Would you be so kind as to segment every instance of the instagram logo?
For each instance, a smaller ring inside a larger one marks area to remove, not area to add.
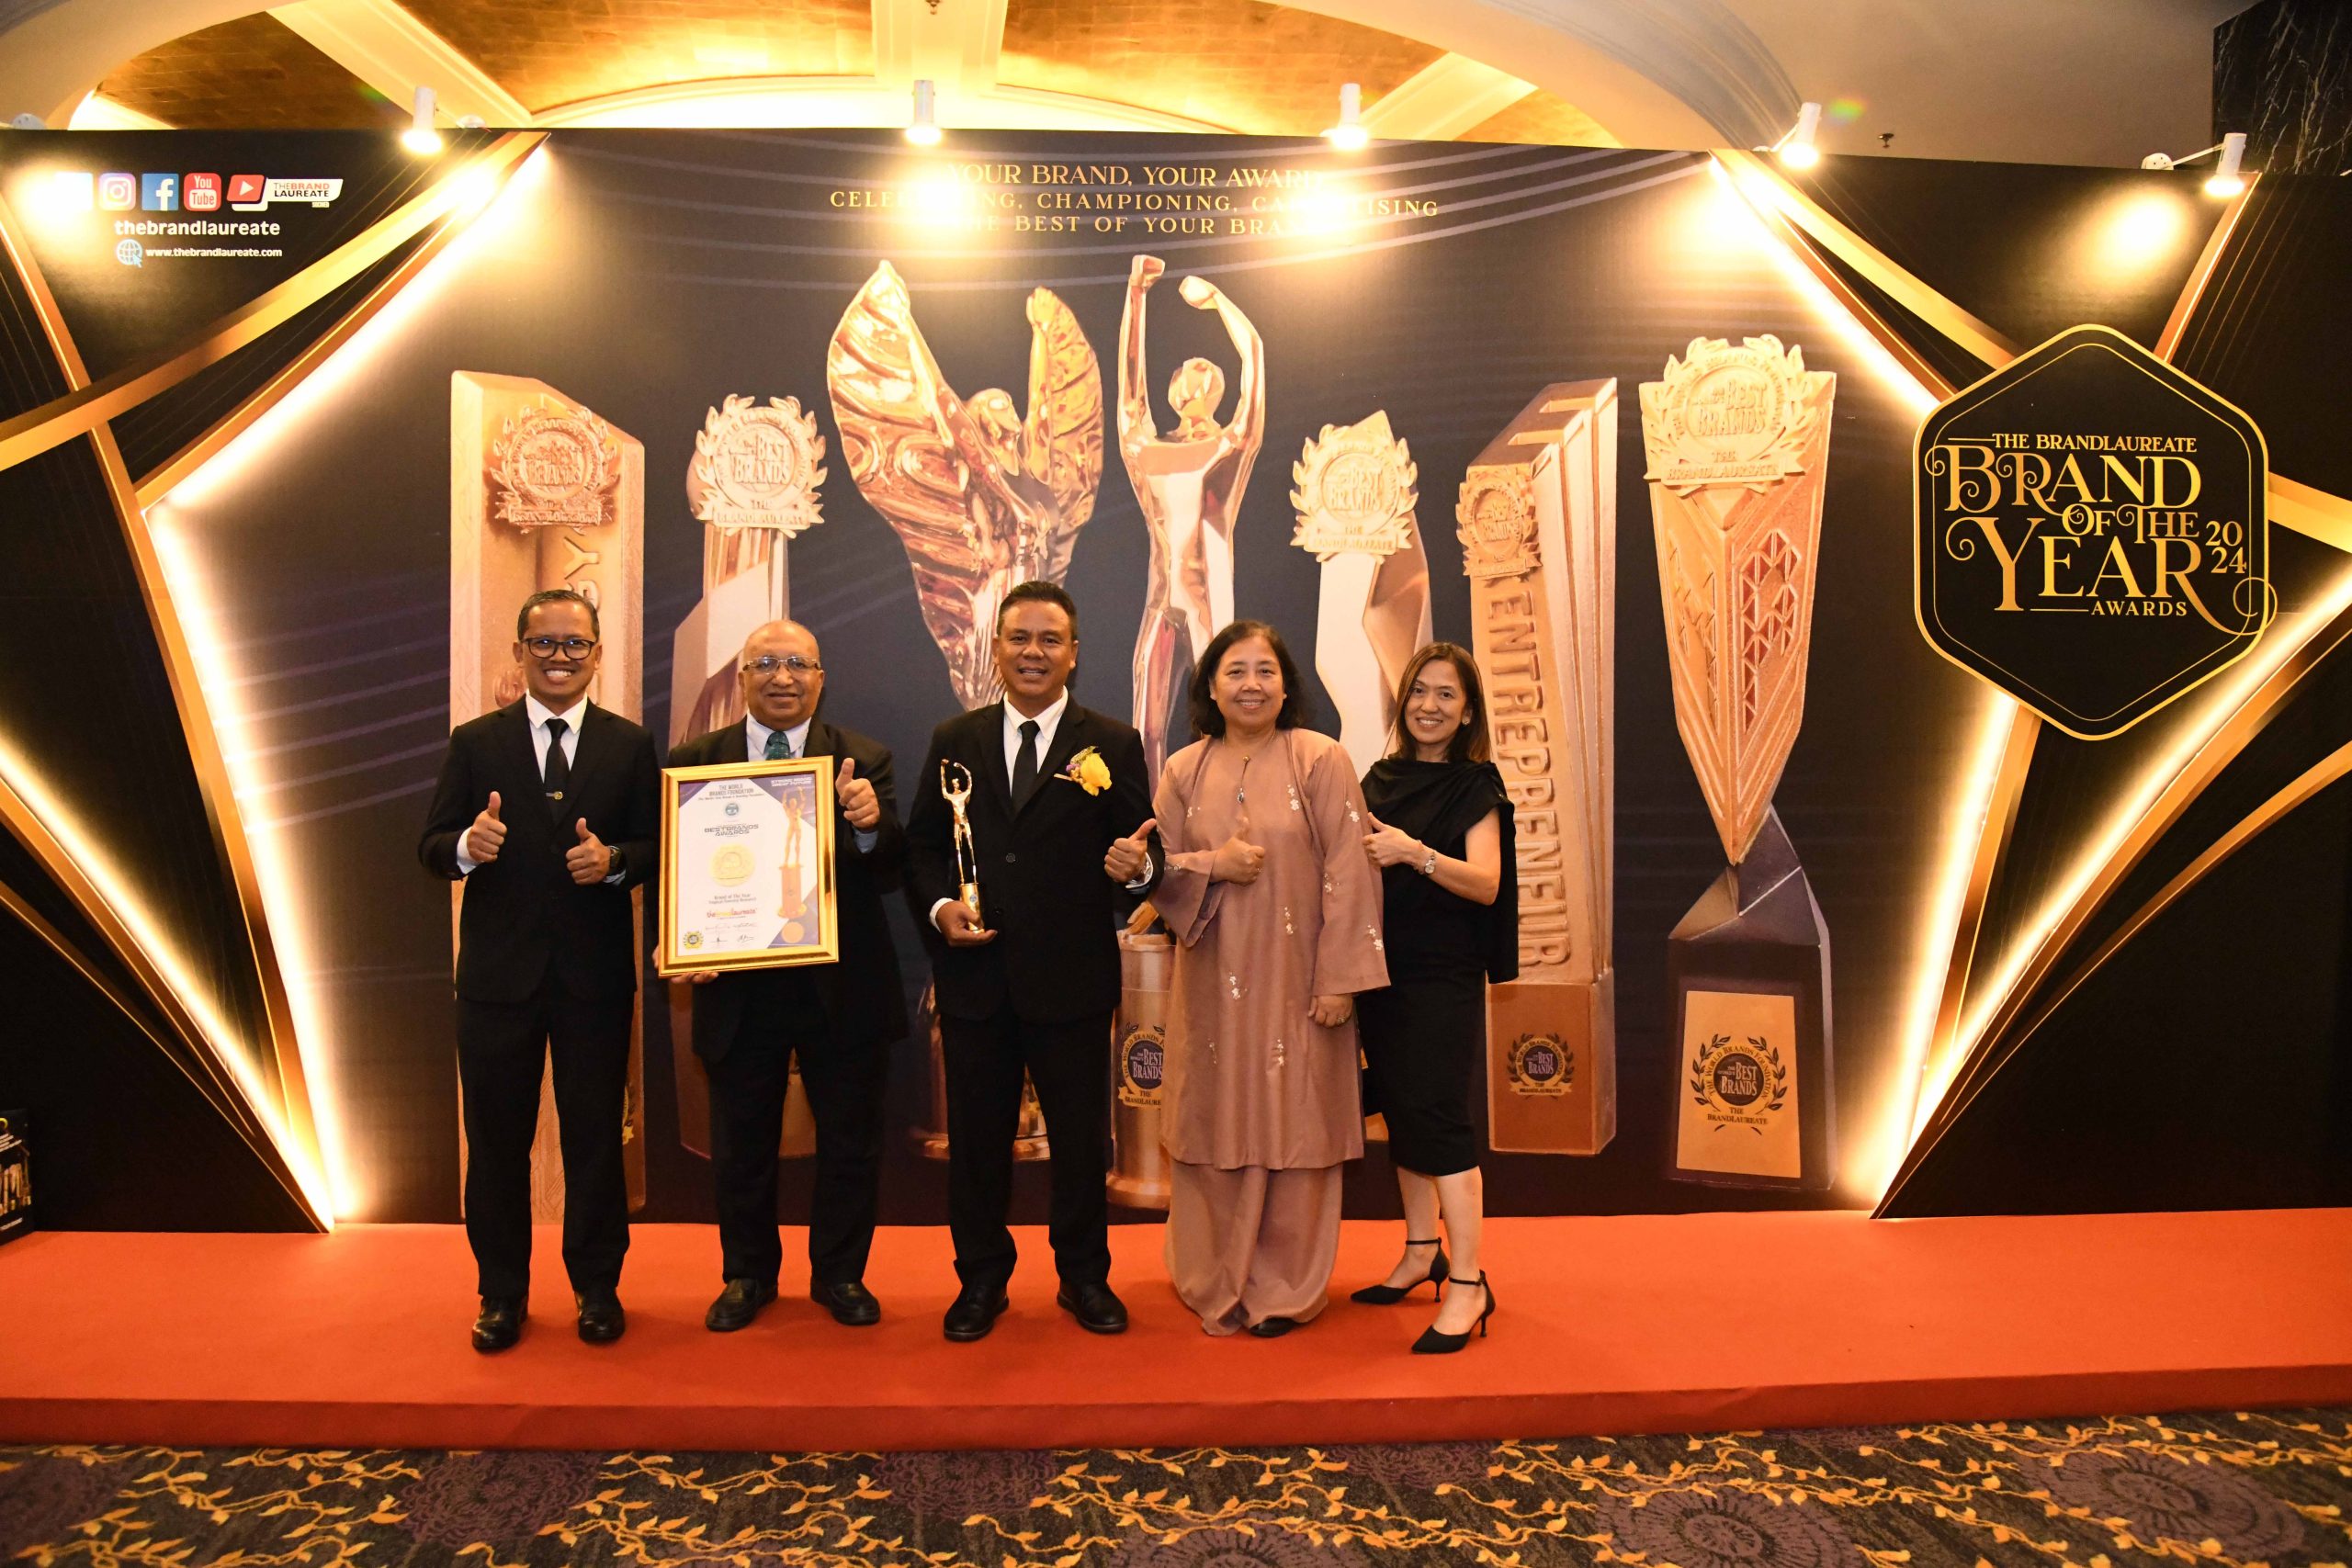
[[[98,204],[102,209],[121,210],[135,208],[138,198],[138,183],[135,175],[129,173],[105,173],[100,175],[97,184]]]

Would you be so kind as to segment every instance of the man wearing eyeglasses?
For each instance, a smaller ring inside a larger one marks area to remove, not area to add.
[[[565,1184],[562,1255],[575,1296],[580,1337],[597,1345],[617,1339],[627,1326],[616,1287],[628,1241],[623,1144],[628,1064],[639,960],[628,890],[652,874],[658,856],[659,757],[650,731],[586,700],[600,658],[596,608],[576,591],[551,590],[531,595],[519,613],[514,654],[525,678],[525,697],[454,729],[418,852],[427,870],[464,884],[456,979],[458,1062],[468,1152],[464,1211],[481,1299],[471,1343],[485,1353],[515,1344],[525,1318],[531,1248],[530,1165],[544,1066],[551,1059]]]
[[[831,964],[696,976],[692,1046],[708,1072],[723,1288],[706,1314],[706,1327],[719,1333],[743,1328],[776,1296],[782,1257],[777,1221],[777,1158],[790,1072],[796,1056],[814,1123],[817,1154],[808,1232],[809,1296],[844,1325],[877,1323],[881,1307],[863,1281],[876,1218],[887,1064],[891,1044],[906,1032],[903,994],[881,897],[899,886],[904,842],[894,802],[891,753],[877,741],[819,717],[825,671],[815,636],[799,624],[778,620],[755,629],[738,656],[739,682],[746,713],[744,719],[679,744],[670,761],[678,768],[806,757],[836,759],[834,863],[841,937],[839,960]]]

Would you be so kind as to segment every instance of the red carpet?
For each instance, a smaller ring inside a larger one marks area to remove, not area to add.
[[[982,1344],[944,1343],[937,1319],[954,1288],[944,1231],[884,1231],[867,1278],[887,1310],[878,1328],[839,1328],[796,1289],[746,1332],[714,1337],[699,1322],[718,1282],[715,1233],[698,1226],[639,1227],[623,1287],[631,1328],[617,1346],[591,1348],[575,1339],[553,1233],[540,1234],[534,1319],[521,1347],[492,1359],[469,1349],[471,1267],[457,1227],[346,1227],[329,1236],[42,1234],[0,1249],[0,1438],[243,1445],[803,1450],[1287,1444],[1824,1426],[2352,1401],[2352,1210],[1875,1222],[1853,1213],[1496,1220],[1487,1247],[1500,1303],[1490,1337],[1449,1359],[1408,1356],[1430,1302],[1380,1310],[1339,1301],[1319,1321],[1280,1341],[1206,1338],[1164,1285],[1155,1227],[1114,1228],[1114,1280],[1136,1320],[1123,1337],[1089,1337],[1054,1308],[1043,1235],[1025,1232],[1012,1310]],[[1351,1224],[1341,1248],[1340,1292],[1385,1271],[1401,1233],[1395,1224]]]

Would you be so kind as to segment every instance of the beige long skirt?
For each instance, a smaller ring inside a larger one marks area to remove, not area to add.
[[[1342,1167],[1277,1169],[1252,1167],[1230,1169],[1171,1161],[1171,1193],[1165,1241],[1165,1263],[1176,1292],[1211,1336],[1226,1336],[1274,1316],[1306,1322],[1323,1310],[1338,1249],[1341,1211]]]

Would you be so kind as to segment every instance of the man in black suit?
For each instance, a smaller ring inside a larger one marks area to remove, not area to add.
[[[899,883],[905,842],[894,803],[891,753],[876,741],[817,717],[825,678],[816,637],[798,624],[779,620],[754,630],[738,658],[746,719],[679,744],[670,765],[686,767],[798,757],[837,757],[835,855],[841,956],[830,964],[695,975],[693,1047],[708,1072],[724,1290],[707,1312],[706,1327],[721,1333],[744,1327],[775,1295],[782,1254],[777,1224],[777,1156],[792,1062],[797,1055],[816,1129],[816,1172],[808,1238],[811,1297],[846,1325],[873,1325],[881,1309],[862,1280],[876,1225],[888,1050],[907,1029],[899,976],[881,896]]]
[[[658,854],[659,756],[649,731],[585,700],[600,658],[596,609],[576,591],[550,589],[525,601],[513,649],[527,685],[524,699],[459,726],[452,735],[418,852],[427,870],[465,883],[457,970],[458,1060],[469,1159],[464,1204],[482,1301],[471,1340],[483,1352],[514,1345],[525,1316],[531,1243],[529,1171],[543,1070],[550,1051],[566,1187],[563,1255],[577,1302],[579,1336],[593,1344],[616,1340],[627,1326],[616,1287],[628,1240],[623,1144],[628,1064],[639,960],[628,890],[652,873]]]
[[[1157,883],[1159,861],[1142,743],[1132,727],[1074,704],[1066,690],[1079,649],[1076,606],[1058,584],[1032,581],[1011,590],[1000,608],[992,649],[1006,697],[948,721],[935,730],[908,824],[910,897],[931,953],[948,1092],[950,1217],[962,1290],[944,1319],[946,1337],[966,1342],[985,1337],[1002,1310],[1016,1253],[1006,1221],[1024,1068],[1038,1095],[1052,1150],[1050,1235],[1060,1285],[1057,1303],[1094,1333],[1124,1331],[1127,1313],[1108,1285],[1106,1158],[1110,1091],[1108,1028],[1122,986],[1116,928],[1125,909]],[[943,763],[965,769],[973,785],[967,809],[976,852],[980,910],[961,903],[949,807],[941,793]]]

